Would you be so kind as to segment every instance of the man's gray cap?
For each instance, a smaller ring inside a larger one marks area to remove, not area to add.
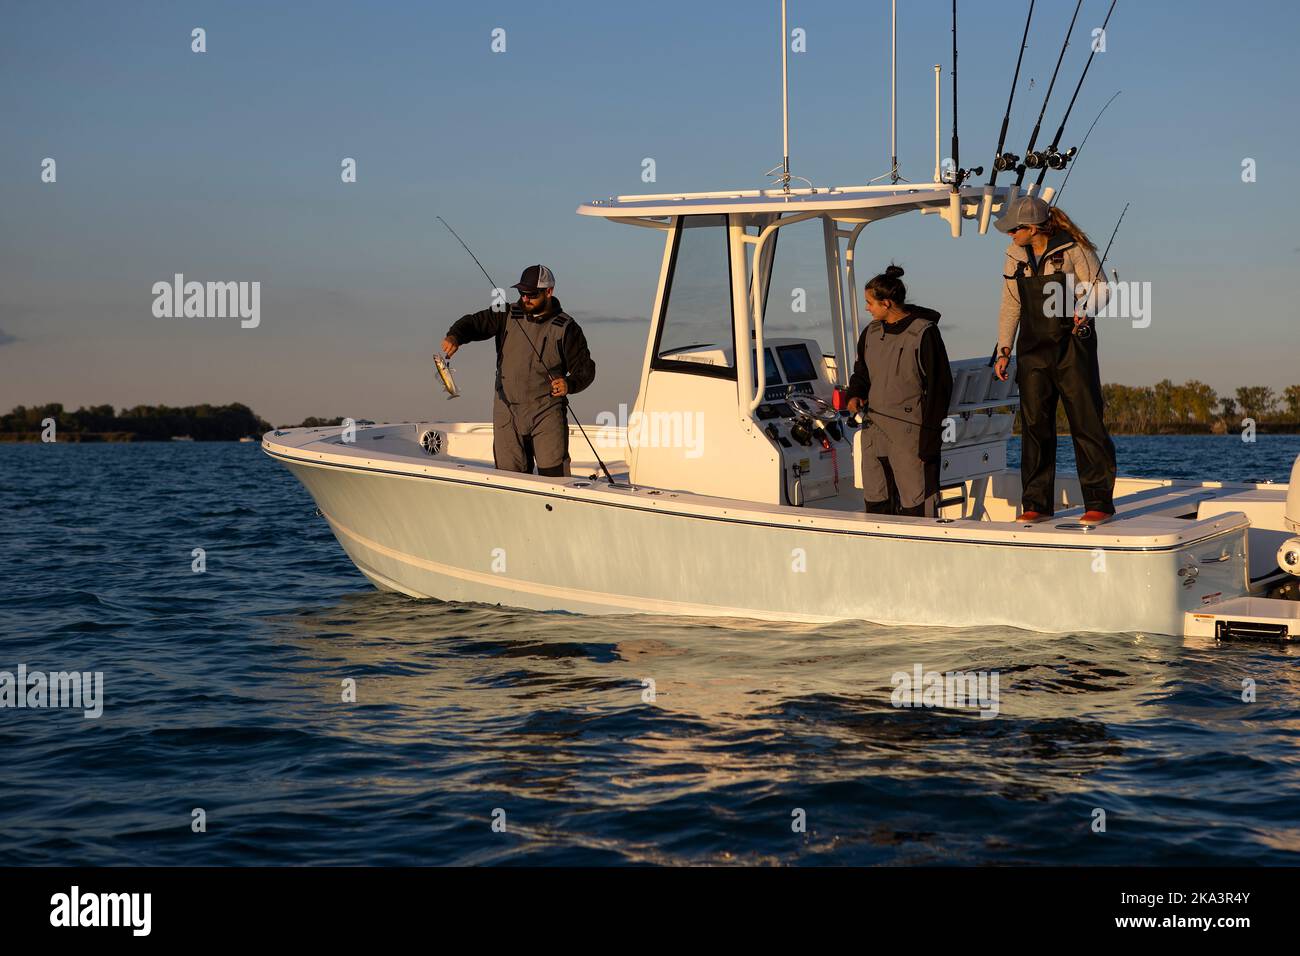
[[[1004,233],[1008,233],[1015,227],[1025,225],[1040,225],[1047,221],[1050,213],[1050,208],[1046,202],[1034,196],[1023,196],[1013,203],[995,223],[996,228]]]

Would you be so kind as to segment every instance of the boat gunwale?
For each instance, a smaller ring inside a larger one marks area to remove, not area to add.
[[[611,494],[621,498],[628,493],[646,489],[598,486],[593,480],[588,487],[573,488],[572,482],[587,480],[571,475],[563,483],[549,477],[499,472],[486,466],[464,462],[453,465],[435,461],[416,465],[405,458],[387,461],[366,458],[364,465],[341,460],[361,456],[314,452],[315,459],[292,454],[296,449],[273,440],[269,432],[262,440],[262,451],[274,459],[319,468],[390,475],[395,477],[434,480],[566,500],[580,500],[603,506],[656,514],[799,531],[853,535],[876,538],[1002,547],[1090,551],[1098,550],[1160,553],[1179,552],[1250,528],[1247,514],[1231,511],[1187,523],[1184,533],[1171,531],[1154,534],[1147,531],[1119,535],[1098,530],[1059,532],[1054,528],[1038,534],[1080,534],[1086,536],[1075,542],[1026,540],[1022,535],[1035,533],[1036,527],[1020,527],[1011,522],[986,522],[963,519],[927,525],[902,524],[911,533],[896,533],[878,524],[873,528],[848,527],[846,523],[868,520],[866,514],[840,517],[824,510],[815,515],[821,522],[786,515],[775,507],[735,499],[738,507],[726,508],[708,496],[661,489],[690,510],[665,507],[662,501],[607,500]],[[1143,539],[1149,543],[1124,542],[1123,538]],[[475,481],[474,472],[492,472]],[[750,518],[727,511],[750,512]],[[462,469],[472,469],[469,476],[458,474]],[[1222,528],[1226,520],[1235,516],[1237,520]],[[959,520],[966,523],[962,528],[952,528]],[[1222,488],[1236,488],[1234,483],[1223,483]]]

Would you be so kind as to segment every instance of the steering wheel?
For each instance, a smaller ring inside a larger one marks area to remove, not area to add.
[[[812,395],[796,395],[787,397],[787,401],[798,414],[822,422],[838,421],[839,414],[831,404],[822,399]]]

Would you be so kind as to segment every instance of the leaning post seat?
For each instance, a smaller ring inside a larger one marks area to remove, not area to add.
[[[1003,471],[1006,466],[1006,443],[1011,434],[1019,400],[1015,379],[1015,360],[1013,356],[1006,382],[997,381],[986,359],[968,359],[951,363],[953,378],[953,390],[948,415],[951,423],[945,421],[945,435],[952,438],[942,444],[940,466],[940,510],[945,516],[966,515],[967,482]],[[854,439],[854,486],[860,486],[861,431]],[[943,509],[961,504],[961,511],[950,513]]]
[[[944,433],[953,440],[944,442],[941,449],[940,476],[940,514],[949,506],[961,505],[960,515],[965,515],[968,481],[1003,471],[1006,466],[1006,442],[1011,435],[1019,400],[1015,377],[1015,360],[1014,356],[1009,367],[1007,381],[998,381],[986,359],[968,359],[951,363],[954,385],[949,410],[951,425]]]

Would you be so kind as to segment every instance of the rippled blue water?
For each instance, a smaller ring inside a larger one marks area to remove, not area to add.
[[[1300,678],[1293,653],[1271,646],[1224,646],[1133,634],[1047,636],[1008,629],[933,630],[850,623],[819,627],[655,618],[595,618],[421,602],[374,591],[345,557],[299,484],[254,445],[0,445],[0,670],[103,670],[106,707],[97,721],[66,710],[0,709],[0,831],[8,864],[897,863],[1293,864],[1300,861]],[[1285,480],[1300,438],[1263,436],[1253,445],[1217,437],[1117,439],[1124,473]],[[890,705],[891,675],[919,663],[926,669],[1000,671],[1001,713],[990,721],[959,711],[898,709]],[[340,702],[344,679],[357,680],[357,704]],[[193,809],[206,810],[207,833],[191,832]],[[193,548],[206,549],[206,573],[191,571]],[[1255,681],[1257,702],[1241,702],[1242,680]],[[642,702],[642,679],[655,679],[656,701]],[[1092,831],[1096,808],[1106,811],[1106,833]],[[791,829],[798,809],[806,814],[806,833]],[[505,832],[492,830],[495,810],[504,811]]]

